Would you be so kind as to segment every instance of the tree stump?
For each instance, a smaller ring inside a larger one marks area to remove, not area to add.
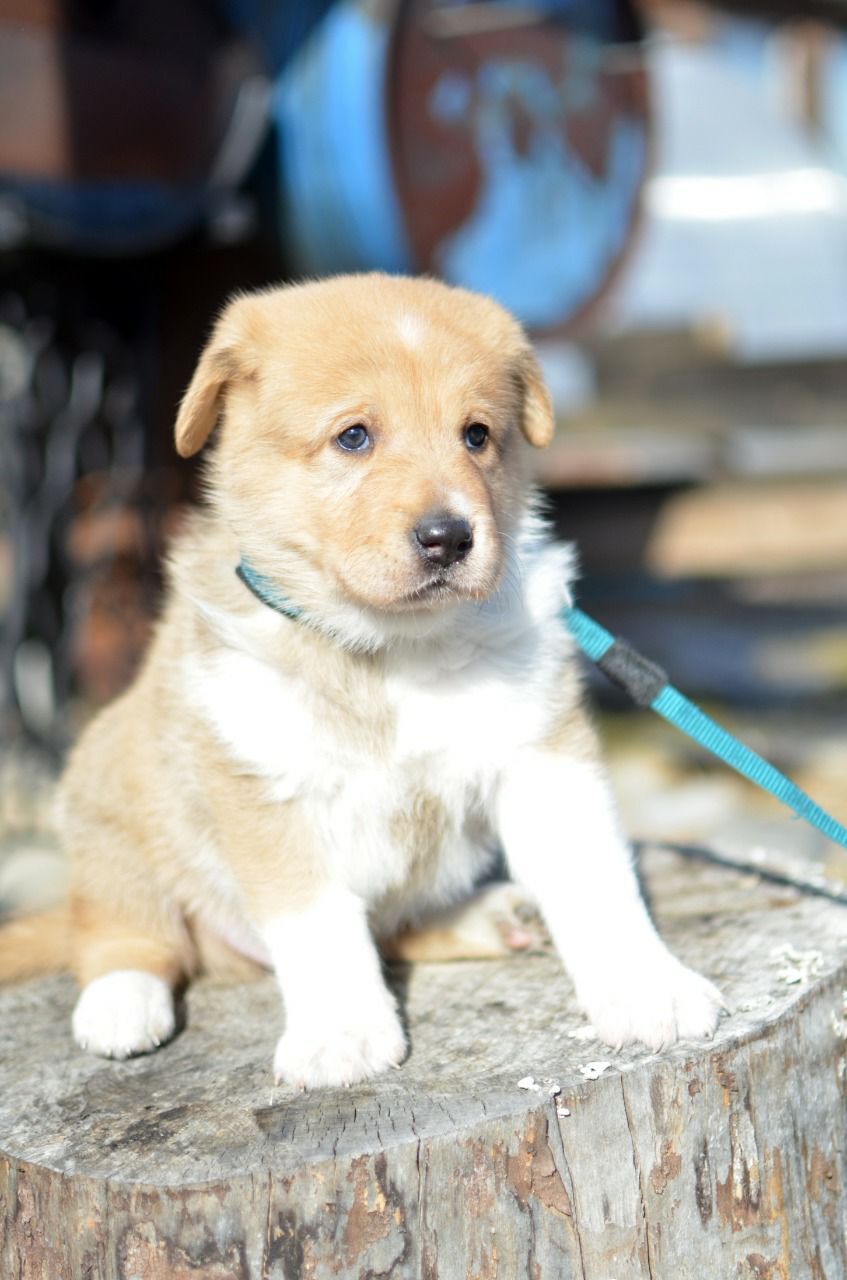
[[[657,1056],[631,1051],[616,1055],[594,1040],[574,1006],[572,990],[554,956],[412,968],[395,972],[407,1013],[413,1051],[402,1068],[363,1087],[305,1094],[272,1085],[270,1060],[282,1019],[273,980],[236,988],[201,981],[188,994],[185,1029],[172,1044],[151,1056],[115,1064],[79,1053],[71,1041],[68,1020],[76,992],[69,978],[25,984],[0,992],[0,1274],[4,1280],[297,1280],[304,1277],[543,1280],[725,1280],[834,1280],[847,1274],[847,1145],[843,1138],[847,1060],[847,914],[841,905],[654,849],[642,860],[646,883],[661,930],[681,956],[720,984],[734,1010],[711,1043],[689,1043]]]

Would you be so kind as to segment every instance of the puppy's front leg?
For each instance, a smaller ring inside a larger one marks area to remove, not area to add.
[[[677,961],[657,935],[640,894],[629,851],[618,823],[610,790],[599,762],[566,757],[553,750],[529,749],[521,753],[504,773],[498,796],[499,831],[512,873],[537,899],[559,953],[574,982],[578,998],[600,1038],[615,1046],[637,1039],[655,1050],[679,1038],[710,1036],[724,1004],[716,987]]]
[[[340,885],[326,885],[304,909],[272,916],[261,929],[284,998],[286,1029],[277,1046],[274,1063],[276,1079],[307,1087],[350,1085],[398,1064],[405,1055],[406,1043],[394,1000],[384,984],[379,957],[370,933],[363,901]]]
[[[326,856],[315,827],[298,800],[276,801],[263,778],[233,770],[225,756],[208,744],[205,757],[208,802],[216,823],[218,844],[236,870],[248,918],[264,942],[284,1000],[286,1025],[275,1054],[275,1076],[292,1084],[309,1087],[350,1084],[369,1077],[400,1061],[405,1053],[405,1039],[392,996],[386,988],[363,900],[325,874]]]

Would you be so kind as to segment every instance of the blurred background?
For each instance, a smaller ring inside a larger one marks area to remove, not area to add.
[[[847,0],[727,0],[720,9],[672,0],[540,0],[530,3],[368,0],[0,0],[0,903],[22,905],[62,882],[49,816],[53,782],[67,744],[83,720],[130,681],[159,605],[161,549],[198,489],[196,468],[178,461],[170,444],[174,411],[215,312],[232,290],[346,269],[427,272],[495,296],[517,313],[534,336],[557,405],[558,435],[537,466],[559,534],[580,545],[583,606],[667,668],[674,679],[847,823],[847,133]],[[847,879],[847,858],[653,717],[627,709],[601,677],[591,677],[625,818],[634,836],[689,840],[752,856],[777,849]]]

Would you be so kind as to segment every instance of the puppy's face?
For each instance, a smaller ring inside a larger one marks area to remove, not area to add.
[[[444,603],[486,597],[495,587],[503,566],[506,541],[523,506],[525,487],[518,455],[521,434],[542,445],[553,431],[549,402],[526,341],[515,321],[490,300],[428,281],[362,275],[272,291],[235,301],[222,316],[183,404],[177,424],[177,445],[184,455],[199,449],[222,409],[222,429],[212,471],[214,497],[251,563],[301,602],[313,605],[327,588],[346,601],[387,612],[430,610]]]

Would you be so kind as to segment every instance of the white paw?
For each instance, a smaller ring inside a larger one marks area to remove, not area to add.
[[[122,970],[109,973],[89,983],[81,993],[73,1014],[72,1027],[75,1040],[84,1050],[107,1057],[123,1059],[133,1055],[152,1051],[172,1036],[175,1029],[174,1007],[171,989],[163,980],[150,973],[134,970]]]
[[[630,963],[623,972],[609,973],[602,983],[582,983],[578,991],[580,1002],[599,1038],[616,1048],[637,1040],[653,1050],[660,1050],[679,1040],[710,1038],[726,1005],[719,991],[713,984],[667,954],[646,964]]]
[[[382,1007],[362,1009],[358,1018],[350,1017],[350,1010],[341,1022],[330,1013],[322,1020],[316,1015],[314,1021],[301,1019],[287,1029],[277,1044],[274,1061],[275,1079],[304,1088],[351,1085],[399,1065],[406,1053],[406,1040],[392,1001],[386,992]]]

